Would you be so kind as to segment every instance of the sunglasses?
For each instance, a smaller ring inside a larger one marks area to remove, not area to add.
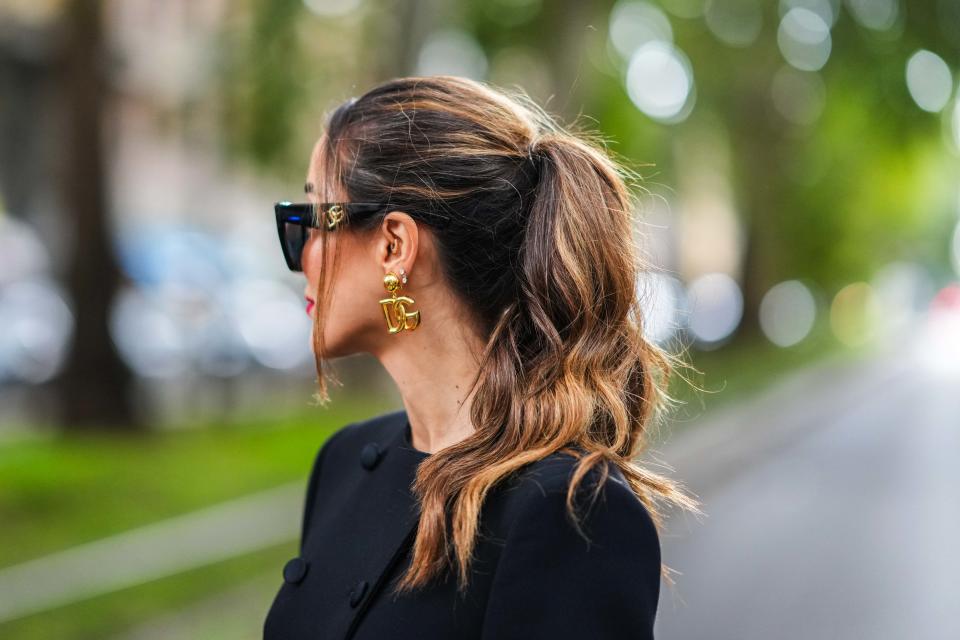
[[[285,201],[275,203],[274,207],[278,232],[284,258],[289,269],[295,272],[302,272],[301,258],[303,249],[309,236],[309,228],[319,228],[323,223],[329,231],[333,231],[345,223],[345,214],[351,220],[358,220],[368,215],[377,213],[393,205],[385,203],[295,203]],[[432,214],[437,220],[437,227],[444,228],[451,219],[447,216]],[[318,212],[322,212],[322,216],[317,216]]]
[[[317,212],[323,212],[323,222],[328,230],[336,230],[344,221],[344,216],[348,213],[351,219],[364,214],[376,213],[385,209],[388,205],[376,203],[295,203],[284,201],[275,203],[274,207],[278,232],[284,258],[289,269],[296,272],[302,271],[301,255],[309,235],[309,228],[320,228],[321,220]]]

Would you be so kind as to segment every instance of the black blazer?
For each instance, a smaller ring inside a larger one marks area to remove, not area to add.
[[[648,511],[630,490],[618,468],[612,467],[603,492],[585,517],[582,525],[591,542],[589,546],[565,515],[565,492],[575,459],[561,452],[525,467],[489,492],[481,512],[480,531],[466,595],[458,597],[453,572],[427,588],[396,598],[387,590],[409,564],[418,511],[411,487],[418,464],[430,455],[412,447],[406,411],[400,410],[348,425],[335,433],[319,450],[308,482],[299,554],[283,566],[283,581],[264,622],[264,640],[352,640],[419,639],[494,640],[564,638],[599,640],[652,639],[660,582],[661,553],[657,531]],[[588,475],[582,487],[593,487],[597,478]]]

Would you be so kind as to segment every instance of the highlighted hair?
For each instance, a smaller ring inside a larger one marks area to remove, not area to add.
[[[661,418],[660,408],[674,404],[666,389],[678,359],[645,338],[637,282],[645,269],[634,241],[634,197],[630,189],[637,174],[623,167],[593,134],[566,130],[521,92],[509,92],[457,76],[395,78],[341,105],[329,114],[319,150],[323,175],[352,201],[388,202],[429,227],[437,216],[450,216],[451,223],[434,231],[444,277],[474,314],[469,320],[485,341],[470,414],[475,433],[421,462],[413,488],[422,507],[411,565],[396,587],[399,591],[424,586],[447,568],[457,570],[459,588],[465,589],[483,501],[488,492],[512,473],[555,452],[565,451],[579,458],[566,501],[576,523],[576,488],[593,468],[600,470],[599,492],[612,464],[618,467],[659,528],[663,525],[660,502],[699,512],[696,501],[671,480],[639,465],[634,459],[646,449],[649,429]],[[321,402],[327,402],[320,312],[314,329]],[[363,221],[359,230],[377,228],[380,219]]]

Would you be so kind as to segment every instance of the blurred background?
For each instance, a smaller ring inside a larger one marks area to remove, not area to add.
[[[643,462],[675,476],[702,500],[706,518],[676,514],[661,542],[675,584],[662,586],[658,638],[960,638],[960,283],[960,0],[233,0],[0,0],[0,638],[258,638],[285,561],[296,554],[305,479],[323,439],[348,422],[402,406],[391,382],[374,360],[361,357],[336,361],[341,380],[329,409],[311,405],[315,379],[300,277],[287,271],[279,250],[271,203],[301,195],[308,157],[328,108],[395,75],[457,74],[525,90],[551,113],[598,130],[644,176],[638,230],[650,265],[638,287],[647,312],[649,337],[698,368],[674,379],[671,391],[683,402],[656,434]]]

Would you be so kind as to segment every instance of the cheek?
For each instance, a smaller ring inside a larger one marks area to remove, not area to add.
[[[315,287],[318,285],[321,272],[323,268],[323,262],[324,252],[320,240],[316,238],[311,238],[304,247],[301,259],[303,270],[306,277],[311,286]]]

